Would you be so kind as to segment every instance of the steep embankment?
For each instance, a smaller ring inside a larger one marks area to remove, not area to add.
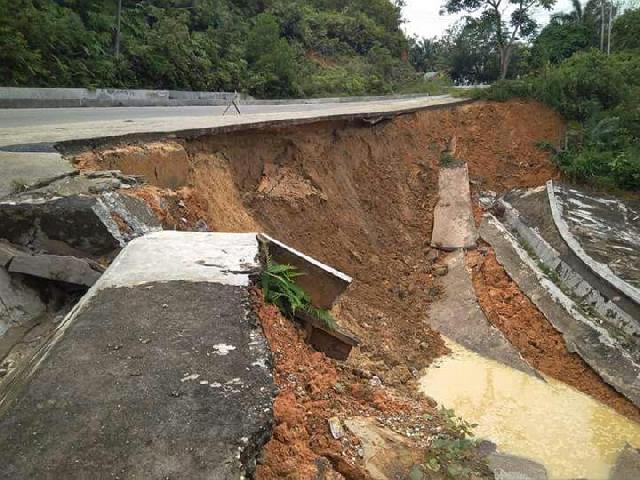
[[[355,281],[332,311],[340,324],[360,337],[362,342],[343,366],[312,353],[292,328],[262,309],[263,321],[277,359],[276,379],[283,391],[275,403],[277,429],[260,470],[262,478],[282,478],[297,471],[316,471],[315,456],[324,456],[348,478],[360,478],[339,461],[357,452],[357,446],[332,440],[326,434],[326,418],[337,414],[383,416],[425,428],[414,437],[425,445],[434,428],[440,428],[424,416],[434,405],[417,400],[412,384],[419,370],[447,351],[442,338],[429,327],[428,304],[441,293],[438,278],[446,273],[430,243],[433,209],[437,199],[438,166],[455,146],[456,157],[468,161],[471,179],[477,189],[503,191],[514,187],[539,185],[557,175],[548,155],[534,145],[539,140],[558,142],[565,126],[558,116],[540,104],[515,102],[503,103],[475,103],[452,108],[425,111],[370,125],[364,122],[326,122],[280,129],[250,130],[162,142],[121,145],[91,150],[74,157],[80,168],[119,169],[126,173],[144,175],[152,186],[130,190],[131,194],[145,199],[168,227],[182,230],[263,231],[349,274]],[[394,391],[405,395],[404,403],[388,399]],[[383,392],[371,388],[371,384],[380,381],[387,387]],[[284,346],[279,337],[289,339],[290,347]],[[295,426],[286,424],[294,412]]]
[[[357,355],[381,369],[422,368],[443,351],[442,341],[429,330],[425,316],[430,299],[439,292],[433,281],[432,256],[427,255],[436,190],[437,169],[443,152],[455,141],[457,156],[469,162],[471,178],[483,189],[503,190],[511,187],[538,185],[556,174],[547,155],[533,145],[539,139],[558,140],[563,128],[560,118],[542,106],[529,103],[511,102],[503,104],[477,103],[450,109],[425,111],[373,126],[353,123],[329,122],[274,130],[244,131],[148,145],[129,145],[89,152],[76,158],[82,167],[120,168],[124,173],[143,174],[151,184],[176,190],[177,194],[161,189],[147,188],[133,192],[161,210],[168,227],[194,228],[196,223],[218,231],[263,230],[350,274],[356,281],[335,312],[343,324],[365,339],[366,351]]]
[[[132,193],[148,200],[164,216],[167,227],[184,229],[205,228],[221,231],[263,230],[350,274],[356,281],[335,312],[341,323],[363,338],[365,346],[356,356],[359,362],[403,380],[410,369],[420,369],[445,350],[439,336],[429,329],[426,312],[429,302],[438,292],[433,269],[434,254],[428,254],[438,166],[443,154],[454,142],[458,158],[468,161],[471,178],[481,189],[502,190],[515,187],[539,185],[556,174],[547,154],[536,148],[536,140],[558,141],[564,127],[560,118],[544,107],[533,103],[511,102],[502,104],[476,103],[455,108],[425,111],[372,126],[362,123],[330,122],[272,130],[250,130],[147,145],[129,145],[88,152],[76,158],[82,167],[118,168],[127,173],[144,174],[150,183],[175,190],[145,188]]]

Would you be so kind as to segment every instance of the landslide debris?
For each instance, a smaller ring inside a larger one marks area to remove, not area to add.
[[[144,175],[151,185],[129,189],[124,194],[144,200],[167,228],[182,230],[262,231],[350,275],[355,281],[331,312],[338,322],[363,340],[345,363],[332,362],[303,343],[292,324],[267,306],[257,307],[276,359],[276,380],[282,391],[276,401],[276,429],[258,471],[261,478],[315,478],[316,472],[332,470],[346,478],[360,478],[364,468],[355,439],[348,433],[339,441],[332,438],[326,421],[333,416],[381,416],[383,424],[411,437],[410,425],[425,425],[422,448],[427,448],[429,432],[444,423],[419,417],[434,413],[427,399],[416,399],[414,383],[419,371],[447,350],[439,334],[429,327],[429,304],[441,294],[440,277],[446,274],[438,263],[438,252],[430,247],[433,209],[437,200],[437,180],[442,154],[455,145],[456,157],[468,162],[471,182],[476,188],[503,191],[516,187],[537,186],[557,174],[548,154],[534,146],[538,140],[560,141],[564,127],[560,117],[536,103],[511,101],[504,103],[478,103],[405,115],[371,126],[359,122],[333,121],[293,127],[242,131],[159,142],[94,148],[75,156],[75,162],[81,169],[118,169],[127,174]]]

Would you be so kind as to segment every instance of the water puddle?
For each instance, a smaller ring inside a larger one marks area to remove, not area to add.
[[[475,430],[477,437],[494,441],[501,452],[525,457],[545,465],[552,480],[584,478],[592,480],[607,479],[616,460],[626,443],[640,448],[640,426],[593,399],[558,381],[549,378],[547,383],[472,352],[448,340],[452,355],[441,359],[428,369],[420,381],[420,387],[423,392],[468,421],[479,425]]]

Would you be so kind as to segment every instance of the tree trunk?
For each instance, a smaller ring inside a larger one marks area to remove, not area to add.
[[[506,78],[511,58],[511,53],[512,49],[511,46],[500,47],[500,80],[504,80]]]

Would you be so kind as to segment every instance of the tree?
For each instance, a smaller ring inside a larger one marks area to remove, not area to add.
[[[536,31],[538,26],[533,16],[535,10],[541,8],[549,10],[554,6],[556,0],[447,0],[443,8],[450,14],[465,12],[469,14],[479,13],[479,21],[491,30],[499,57],[501,79],[506,78],[513,53],[519,40],[530,38]]]
[[[619,17],[616,20],[613,26],[614,47],[616,51],[625,50],[640,49],[640,9],[633,10],[629,10]]]

